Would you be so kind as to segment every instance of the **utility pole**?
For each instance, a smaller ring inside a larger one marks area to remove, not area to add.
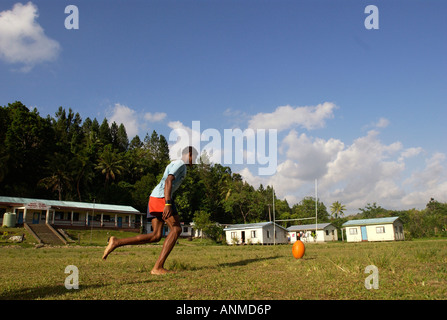
[[[273,234],[274,240],[274,245],[276,245],[276,227],[275,210],[275,195],[273,187],[273,185],[272,184],[272,188],[273,204],[273,224],[274,230]]]
[[[317,214],[318,198],[318,194],[317,183],[317,179],[315,179],[315,237],[314,241],[316,242],[317,234],[317,218],[318,212]]]

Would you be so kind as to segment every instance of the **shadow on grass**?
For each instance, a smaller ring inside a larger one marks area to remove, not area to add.
[[[215,265],[218,267],[228,267],[243,266],[247,265],[251,263],[280,258],[280,256],[271,256],[273,257],[257,258],[246,259],[234,262],[222,263]]]
[[[273,257],[257,258],[245,259],[233,262],[219,263],[214,265],[198,266],[191,266],[190,264],[177,260],[173,260],[169,261],[168,265],[168,269],[176,272],[183,271],[197,271],[206,269],[210,269],[230,267],[244,266],[253,263],[268,260],[280,258],[282,256],[271,256]]]
[[[64,285],[54,285],[52,286],[42,286],[30,288],[23,288],[7,292],[0,295],[0,300],[27,300],[44,299],[47,297],[52,297],[60,295],[66,295],[67,293],[78,292],[82,291],[86,289],[103,287],[105,285],[92,285],[84,286],[80,285],[78,289],[72,289],[70,290],[66,289]],[[67,299],[71,298],[68,294]]]
[[[112,284],[98,284],[84,285],[80,284],[78,289],[66,289],[64,285],[42,286],[30,288],[24,288],[10,291],[10,292],[0,294],[0,300],[24,300],[47,299],[45,298],[54,299],[59,299],[55,296],[65,296],[60,298],[69,300],[74,298],[77,299],[84,299],[75,296],[76,294],[81,292],[85,290],[88,290],[100,288],[104,288]],[[155,282],[150,278],[149,280],[125,283],[127,285]]]

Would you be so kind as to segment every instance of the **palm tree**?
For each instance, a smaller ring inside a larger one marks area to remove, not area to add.
[[[69,173],[69,165],[66,157],[60,154],[56,153],[48,162],[48,167],[51,171],[50,170],[50,175],[46,177],[39,180],[38,185],[42,185],[47,189],[51,189],[52,192],[57,191],[59,200],[62,200],[62,192],[65,190],[70,190],[73,182],[72,178]]]
[[[337,201],[333,203],[330,208],[331,210],[331,218],[335,217],[336,220],[338,218],[344,215],[343,214],[344,210],[346,210],[346,206],[341,204],[339,201]]]
[[[112,151],[112,145],[107,145],[104,149],[99,159],[98,165],[94,168],[101,171],[101,173],[105,175],[105,186],[107,185],[110,179],[115,180],[116,175],[119,175],[123,172],[124,168],[123,164],[123,160],[119,158],[118,154]]]

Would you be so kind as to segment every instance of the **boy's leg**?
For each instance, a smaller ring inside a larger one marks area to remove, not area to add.
[[[181,233],[181,227],[178,214],[173,216],[169,217],[166,221],[170,230],[165,240],[159,257],[155,264],[153,270],[152,268],[151,274],[164,274],[170,271],[164,269],[164,264],[168,256],[172,250],[175,245],[178,238]]]
[[[119,247],[127,245],[135,245],[149,243],[153,242],[157,242],[161,239],[164,222],[156,218],[152,218],[152,224],[153,232],[148,234],[144,234],[133,237],[119,239],[113,236],[109,240],[108,244],[104,252],[102,259],[106,259],[109,254],[114,250]]]

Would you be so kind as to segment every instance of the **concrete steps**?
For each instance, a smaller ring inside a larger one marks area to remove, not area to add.
[[[62,235],[57,232],[51,225],[47,224],[25,224],[25,228],[39,241],[39,243],[54,245],[62,245],[67,244],[67,242]]]

